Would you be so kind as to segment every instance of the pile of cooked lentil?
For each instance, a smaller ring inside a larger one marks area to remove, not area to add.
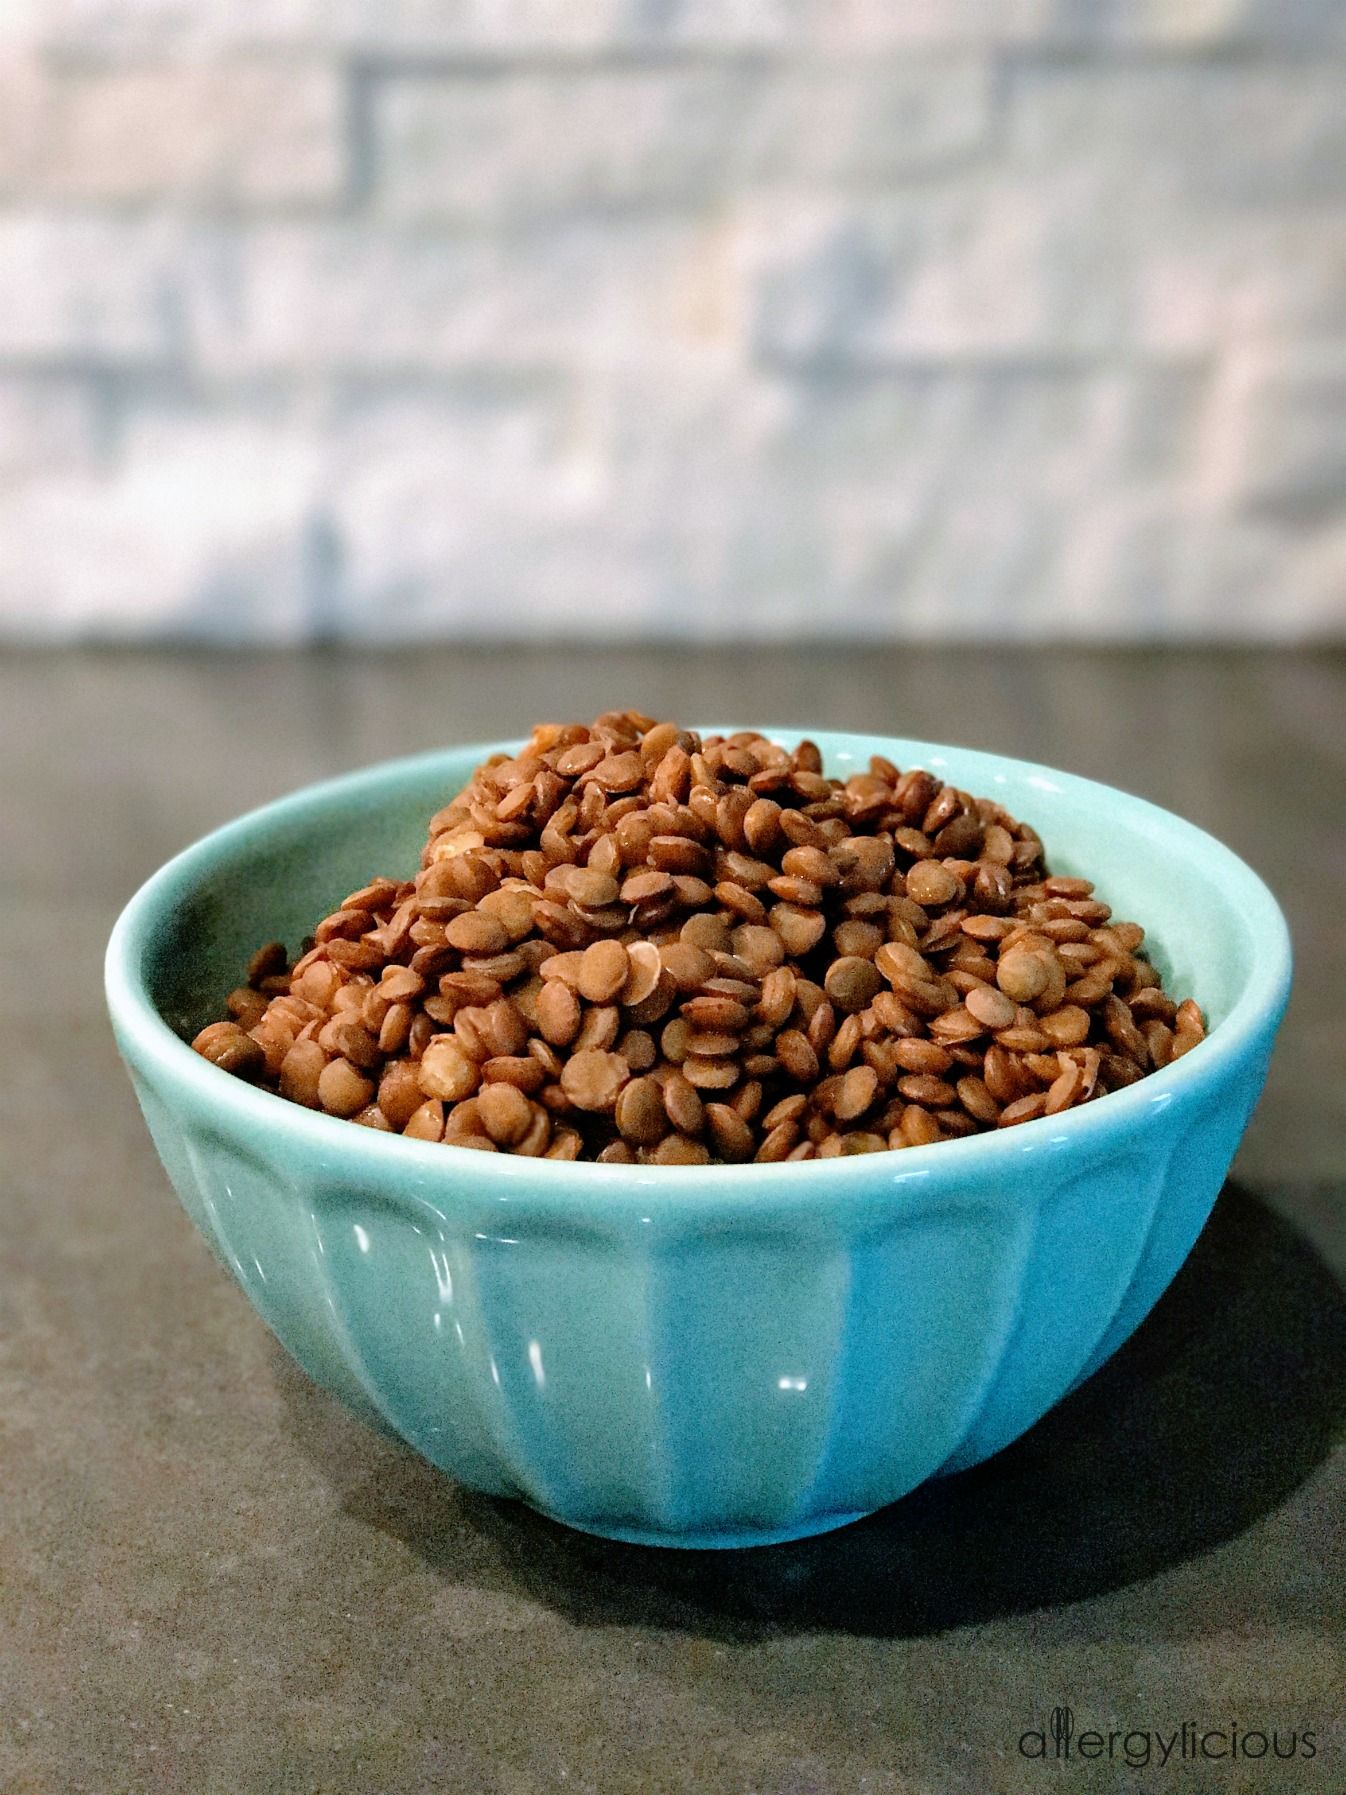
[[[205,1027],[192,1045],[213,1063],[310,1108],[424,1141],[558,1159],[650,1164],[800,1160],[925,1145],[1062,1112],[1129,1084],[1192,1049],[1205,1035],[1197,1004],[1167,996],[1135,922],[1115,920],[1088,880],[1048,874],[1040,837],[994,802],[878,757],[843,780],[827,777],[813,742],[788,750],[753,732],[709,737],[631,712],[607,712],[588,725],[539,725],[517,756],[493,755],[433,819],[415,879],[375,878],[321,921],[291,967],[283,943],[261,947],[226,1004],[231,1018]]]

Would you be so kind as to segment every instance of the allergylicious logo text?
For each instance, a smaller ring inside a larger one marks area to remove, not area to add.
[[[1052,1708],[1045,1727],[1028,1729],[1018,1737],[1018,1754],[1029,1760],[1064,1762],[1100,1760],[1120,1762],[1133,1769],[1162,1768],[1174,1763],[1217,1763],[1221,1761],[1308,1760],[1317,1757],[1317,1736],[1314,1730],[1282,1727],[1246,1726],[1231,1719],[1219,1721],[1183,1719],[1176,1725],[1112,1727],[1106,1730],[1078,1727],[1072,1708],[1062,1705]]]

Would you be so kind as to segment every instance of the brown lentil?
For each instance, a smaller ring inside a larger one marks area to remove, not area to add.
[[[637,1007],[647,1002],[658,987],[663,969],[657,946],[649,942],[635,942],[626,949],[627,975],[619,993],[622,1006],[629,1008]]]
[[[315,1040],[295,1041],[283,1058],[279,1071],[279,1093],[289,1100],[311,1108],[320,1107],[319,1079],[327,1063],[327,1056]],[[417,1091],[417,1103],[421,1102],[421,1094]]]
[[[657,1080],[647,1077],[637,1077],[624,1086],[617,1099],[615,1110],[615,1122],[624,1139],[638,1146],[650,1146],[656,1144],[668,1130],[664,1093]]]
[[[893,1061],[906,1072],[940,1076],[946,1072],[953,1062],[949,1051],[937,1043],[914,1037],[898,1039],[893,1045]]]
[[[609,1110],[614,1107],[619,1090],[629,1075],[629,1068],[619,1055],[599,1049],[589,1048],[578,1051],[566,1063],[561,1074],[561,1086],[566,1096],[576,1108],[588,1112]]]
[[[416,1064],[406,1060],[394,1060],[385,1067],[379,1082],[377,1100],[380,1108],[395,1131],[403,1131],[411,1117],[425,1100],[419,1085]]]
[[[411,1138],[432,1141],[442,1140],[444,1132],[444,1118],[443,1105],[436,1100],[431,1099],[423,1102],[410,1116],[403,1126],[401,1132]]]
[[[1042,1032],[1054,1047],[1078,1046],[1087,1039],[1092,1025],[1089,1013],[1084,1009],[1074,1004],[1066,1004],[1052,1013],[1042,1017],[1039,1026]]]
[[[614,1046],[620,1032],[621,1018],[617,1006],[609,1005],[594,1005],[586,1013],[574,1044],[575,1052],[594,1049],[605,1051]]]
[[[778,902],[769,912],[770,924],[781,940],[787,956],[800,958],[809,953],[822,938],[826,930],[826,918],[822,913],[787,902]]]
[[[843,781],[827,779],[814,743],[787,752],[751,732],[704,738],[632,712],[607,712],[590,725],[541,725],[518,755],[491,760],[434,817],[414,879],[372,879],[319,922],[292,967],[279,941],[260,947],[214,1021],[192,1043],[204,1057],[289,1099],[369,1128],[484,1150],[621,1164],[763,1163],[901,1149],[1062,1113],[1172,1063],[1205,1038],[1200,1009],[1164,993],[1137,923],[1115,919],[1088,880],[1047,873],[1038,835],[999,806],[879,758]]]
[[[962,883],[955,874],[937,860],[918,861],[906,874],[906,894],[925,908],[936,907],[947,903],[959,895]]]
[[[473,910],[453,918],[445,926],[444,939],[450,945],[459,949],[461,953],[490,955],[503,951],[509,944],[508,933],[499,921],[486,913]]]
[[[870,1066],[865,1065],[852,1068],[845,1073],[832,1104],[832,1114],[841,1122],[853,1121],[870,1108],[878,1093],[878,1077]]]
[[[698,1091],[682,1072],[674,1071],[662,1080],[662,1100],[669,1122],[681,1133],[691,1135],[699,1132],[704,1123],[704,1107]]]
[[[1002,1127],[1011,1126],[1037,1117],[1045,1113],[1048,1096],[1040,1091],[1013,1101],[1002,1111],[998,1125]]]
[[[195,1050],[223,1070],[250,1079],[258,1077],[265,1069],[266,1056],[260,1043],[235,1021],[221,1021],[209,1025],[198,1034],[193,1043]]]
[[[483,1087],[477,1099],[477,1114],[486,1131],[498,1146],[515,1147],[523,1140],[533,1122],[533,1110],[526,1096],[510,1082],[489,1083]]]
[[[843,955],[831,963],[824,978],[824,988],[830,1000],[839,1008],[848,1013],[862,1010],[878,993],[882,985],[882,977],[872,960],[854,955]]]
[[[932,1144],[940,1139],[939,1125],[927,1110],[914,1103],[904,1109],[898,1129],[899,1140],[895,1143],[890,1136],[890,1145],[914,1146]]]
[[[617,940],[603,939],[593,943],[585,949],[581,957],[577,985],[580,995],[591,1003],[606,1003],[617,995],[625,985],[630,969],[628,957],[625,949]]]
[[[688,1081],[699,1089],[716,1090],[729,1090],[738,1080],[740,1070],[732,1059],[706,1057],[701,1055],[689,1053],[682,1065],[682,1073]],[[756,1072],[763,1069],[756,1065],[755,1058],[746,1062],[745,1068]]]
[[[997,983],[1001,991],[1016,1003],[1030,1002],[1045,990],[1050,980],[1050,971],[1044,955],[1027,949],[1017,948],[1003,955],[997,967]]]
[[[1046,1114],[1051,1115],[1059,1113],[1073,1104],[1083,1082],[1083,1070],[1078,1064],[1070,1063],[1059,1074],[1048,1087],[1044,1109]]]
[[[578,1033],[583,1019],[579,999],[569,985],[557,978],[546,981],[537,999],[537,1025],[542,1038],[553,1047],[569,1046]]]
[[[319,1076],[317,1089],[320,1104],[329,1114],[350,1118],[374,1099],[376,1087],[345,1058],[337,1058],[327,1064]]]
[[[666,1137],[650,1154],[650,1163],[670,1165],[709,1164],[710,1160],[709,1149],[701,1142],[681,1135],[673,1134]]]
[[[747,1121],[727,1104],[711,1103],[705,1106],[706,1125],[719,1158],[728,1163],[739,1163],[751,1159],[756,1142],[752,1130]]]
[[[421,1090],[425,1095],[446,1102],[457,1103],[472,1095],[480,1081],[477,1062],[454,1037],[437,1036],[428,1044],[421,1059],[418,1077]]]
[[[977,985],[967,992],[964,1001],[967,1011],[988,1029],[997,1030],[1011,1026],[1015,1018],[1015,1002],[1002,991],[988,985]]]

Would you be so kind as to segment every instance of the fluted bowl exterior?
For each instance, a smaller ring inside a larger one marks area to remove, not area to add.
[[[212,1017],[251,947],[279,933],[291,941],[372,873],[414,869],[425,821],[495,743],[384,765],[304,791],[219,830],[160,870],[127,905],[108,946],[107,991],[114,1028],[157,1148],[184,1206],[275,1334],[313,1378],[468,1486],[521,1499],[567,1523],[617,1537],[674,1545],[753,1545],[823,1530],[893,1501],[931,1476],[973,1465],[1007,1445],[1106,1359],[1142,1320],[1187,1255],[1214,1201],[1261,1088],[1290,983],[1288,934],[1274,898],[1245,864],[1203,832],[1133,796],[1031,764],[923,742],[815,733],[830,771],[843,775],[875,752],[996,798],[1040,829],[1054,870],[1091,875],[1119,913],[1148,923],[1150,952],[1173,990],[1195,995],[1213,1023],[1208,1039],[1174,1065],[1083,1108],[992,1134],[859,1158],[765,1166],[636,1168],[528,1160],[385,1136],[286,1103],[206,1064],[181,1039]]]

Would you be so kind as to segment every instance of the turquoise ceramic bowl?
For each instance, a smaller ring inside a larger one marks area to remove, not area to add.
[[[1119,915],[1140,919],[1170,990],[1195,995],[1213,1024],[1207,1040],[1173,1066],[1081,1109],[1000,1132],[881,1155],[797,1164],[637,1169],[492,1156],[380,1134],[297,1107],[214,1069],[183,1042],[216,1013],[253,946],[279,934],[292,946],[340,897],[375,873],[414,871],[426,822],[494,743],[400,761],[308,789],[223,827],[157,872],[125,908],[108,945],[107,992],[114,1028],[157,1148],[185,1207],[277,1336],[313,1378],[468,1486],[520,1499],[573,1526],[632,1541],[729,1547],[784,1540],[838,1526],[1002,1449],[1104,1361],[1145,1316],[1187,1255],[1215,1199],[1261,1087],[1290,982],[1288,931],[1272,895],[1248,867],[1210,836],[1152,805],[1095,783],[1014,760],[920,742],[835,734],[816,737],[834,775],[880,754],[996,798],[1040,829],[1054,871],[1092,876]]]

